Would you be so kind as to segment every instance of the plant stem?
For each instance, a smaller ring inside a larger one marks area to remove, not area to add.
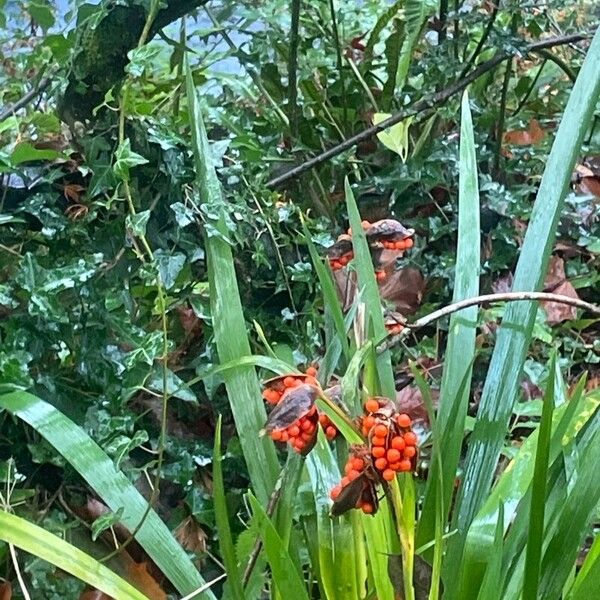
[[[345,80],[343,72],[343,65],[342,52],[335,9],[334,0],[329,1],[332,22],[332,26],[336,51],[336,55],[337,65],[341,88],[342,96],[342,106],[343,110],[342,123],[342,128],[345,129],[347,122],[347,104]]]
[[[502,88],[500,103],[500,109],[498,123],[496,129],[496,148],[493,168],[493,172],[498,176],[501,158],[502,144],[505,123],[508,88],[510,81],[512,70],[512,64],[513,60],[511,58],[506,65]]]

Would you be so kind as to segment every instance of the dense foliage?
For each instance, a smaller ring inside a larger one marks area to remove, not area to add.
[[[265,540],[246,597],[281,597],[298,582],[280,579],[290,565],[307,598],[350,598],[382,596],[384,574],[355,565],[356,589],[342,591],[327,566],[342,564],[319,555],[323,523],[318,502],[329,507],[328,492],[349,456],[340,435],[330,447],[320,438],[317,458],[303,460],[258,435],[265,420],[254,368],[262,378],[321,365],[320,374],[344,376],[341,391],[353,417],[368,392],[389,396],[383,365],[362,342],[381,343],[379,299],[366,279],[372,264],[355,248],[360,293],[346,297],[345,315],[367,320],[364,335],[343,335],[321,262],[350,224],[353,203],[343,183],[348,176],[362,220],[393,218],[414,229],[414,247],[387,265],[391,283],[378,286],[386,308],[415,320],[450,302],[456,293],[459,175],[465,176],[460,93],[444,94],[480,66],[485,66],[469,87],[481,227],[470,239],[481,248],[479,291],[508,292],[550,150],[598,21],[597,7],[587,2],[516,3],[347,0],[309,2],[274,0],[224,2],[104,0],[97,4],[0,0],[1,88],[0,145],[0,471],[3,507],[100,559],[128,539],[143,511],[126,515],[93,484],[97,453],[86,467],[75,460],[95,442],[120,472],[154,507],[207,582],[229,572],[211,588],[216,596],[240,597],[229,565],[236,562],[242,577],[256,538]],[[548,489],[571,472],[579,447],[582,473],[589,469],[587,449],[596,438],[600,350],[598,317],[567,305],[545,302],[537,312],[517,394],[511,396],[509,427],[503,429],[498,475],[524,445],[543,438],[542,397],[560,406],[586,372],[577,397],[587,411],[579,445],[565,452],[566,473],[548,468]],[[600,298],[600,131],[598,106],[589,122],[581,122],[583,140],[556,229],[556,241],[544,255],[543,290],[593,302]],[[416,421],[422,444],[414,478],[417,507],[433,485],[427,477],[441,433],[434,426],[450,328],[443,319],[412,333],[390,351],[399,404]],[[0,544],[3,578],[0,597],[63,598],[86,598],[86,578],[71,577],[31,549],[13,556],[14,542]],[[151,599],[185,595],[155,556],[161,552],[138,538],[106,563]],[[459,442],[473,430],[504,304],[475,311],[473,377]],[[286,172],[400,111],[410,115],[379,136],[372,135],[287,180]],[[355,516],[339,520],[346,540],[357,544],[347,561],[375,564],[376,526],[365,526],[367,546],[359,546]],[[9,393],[29,391],[72,421],[47,434],[35,403],[11,406]],[[261,531],[261,517],[282,464],[287,479],[271,537]],[[581,519],[572,552],[578,567],[594,539],[597,507]],[[436,563],[430,546],[416,555],[415,580],[432,578],[427,563]],[[239,370],[217,368],[247,353],[245,381],[234,381]],[[507,569],[504,597],[518,597],[521,585]],[[231,391],[255,390],[256,404],[242,404]],[[278,564],[271,554],[275,536],[290,564]],[[227,273],[234,266],[243,315],[235,312],[237,297]],[[391,560],[392,581],[398,594],[405,583]],[[482,589],[502,567],[489,562]],[[406,503],[412,488],[407,475],[400,485]],[[434,540],[426,527],[418,532],[417,543]],[[348,279],[337,274],[334,281],[345,292]],[[399,541],[380,544],[398,555]],[[559,584],[540,578],[546,592]],[[548,507],[561,502],[548,492]],[[211,147],[203,142],[203,118]],[[223,193],[211,178],[214,166]],[[227,557],[229,535],[236,550]],[[507,533],[504,548],[517,543]]]

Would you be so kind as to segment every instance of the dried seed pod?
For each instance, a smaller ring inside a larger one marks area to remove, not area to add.
[[[308,413],[312,409],[320,391],[317,386],[309,384],[301,384],[297,386],[289,388],[285,391],[280,401],[269,415],[265,428],[266,432],[270,433],[276,429],[284,429],[292,425],[299,419]]]
[[[366,237],[370,244],[375,244],[380,243],[383,241],[401,241],[411,237],[414,235],[414,229],[407,229],[398,221],[394,219],[383,219],[372,224],[366,231]]]

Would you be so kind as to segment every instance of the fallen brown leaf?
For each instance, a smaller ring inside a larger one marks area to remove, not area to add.
[[[127,578],[136,588],[147,596],[150,600],[167,600],[167,594],[162,588],[153,576],[149,573],[149,566],[147,562],[139,563],[132,561],[127,566],[126,570],[127,574]]]
[[[425,288],[425,281],[420,272],[416,268],[408,267],[398,270],[390,270],[386,269],[387,276],[380,286],[380,291],[382,299],[391,303],[395,311],[405,315],[414,313],[420,306]]]
[[[175,531],[175,536],[182,546],[187,550],[196,553],[202,553],[206,551],[206,544],[207,536],[196,520],[191,516],[189,516],[181,522]]]
[[[503,137],[503,143],[509,145],[521,145],[519,146],[535,145],[542,141],[545,136],[545,131],[541,128],[537,119],[531,119],[528,128],[525,130],[514,130],[506,132]]]
[[[564,268],[564,261],[560,256],[552,255],[550,261],[548,271],[544,284],[544,291],[566,296],[571,298],[578,299],[579,297],[573,285],[567,280]],[[569,320],[575,319],[577,314],[575,307],[563,303],[553,302],[542,302],[541,304],[547,315],[547,321],[550,325],[554,325]]]
[[[11,600],[12,596],[12,587],[10,582],[6,581],[5,581],[1,583],[0,584],[0,600]]]

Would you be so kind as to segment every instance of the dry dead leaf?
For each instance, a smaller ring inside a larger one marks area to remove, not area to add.
[[[83,192],[85,192],[85,187],[81,185],[73,183],[68,183],[63,186],[63,193],[65,197],[75,203],[79,203],[80,198]]]
[[[506,132],[503,137],[503,143],[507,145],[515,145],[522,146],[535,145],[541,142],[545,136],[545,131],[541,128],[537,119],[531,119],[527,130],[514,130]]]
[[[182,546],[187,550],[196,553],[202,553],[206,551],[206,544],[207,536],[196,520],[191,515],[182,521],[175,531],[175,536]]]
[[[397,270],[386,271],[387,276],[380,286],[380,291],[382,299],[391,303],[396,311],[404,315],[411,314],[415,312],[421,304],[424,290],[425,290],[425,281],[420,272],[416,268],[408,267],[403,269]]]
[[[137,563],[132,560],[127,566],[126,572],[127,574],[127,580],[150,599],[155,600],[167,600],[167,594],[152,575],[149,570],[149,566],[147,562]]]
[[[560,257],[553,255],[550,260],[548,272],[544,284],[545,291],[578,299],[579,297],[573,285],[567,280],[564,268],[564,260]],[[575,319],[577,314],[575,307],[563,303],[553,302],[542,302],[541,304],[547,315],[547,321],[550,325],[554,325],[569,320]]]
[[[11,600],[12,596],[12,587],[10,582],[6,581],[5,581],[1,583],[0,584],[0,600]]]

